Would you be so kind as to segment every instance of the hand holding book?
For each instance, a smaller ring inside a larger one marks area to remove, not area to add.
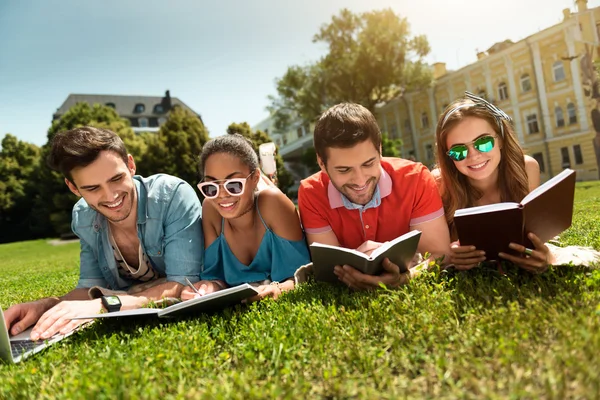
[[[554,256],[546,245],[535,234],[530,232],[528,237],[535,247],[535,249],[529,249],[522,245],[515,243],[510,243],[509,247],[514,250],[522,254],[522,256],[516,256],[501,252],[499,256],[507,260],[532,273],[544,273],[548,268],[548,266],[554,263]]]
[[[181,293],[181,300],[187,300],[195,298],[221,290],[224,288],[215,282],[217,281],[208,281],[204,280],[193,284],[186,278],[189,287],[184,288]]]
[[[381,282],[390,289],[407,283],[410,278],[410,271],[400,272],[400,267],[389,260],[389,258],[385,258],[382,263],[383,271],[378,275],[370,275],[362,273],[349,265],[337,266],[334,267],[334,273],[338,279],[349,287],[356,290],[371,290],[379,288]]]
[[[461,246],[459,241],[451,243],[450,254],[450,263],[454,265],[457,270],[468,270],[478,265],[478,263],[482,262],[486,260],[485,251],[476,249],[476,247],[472,245]]]

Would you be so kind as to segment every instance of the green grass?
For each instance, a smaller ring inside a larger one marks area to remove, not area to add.
[[[106,321],[95,325],[15,366],[0,365],[0,398],[240,398],[451,398],[534,399],[597,398],[600,390],[600,270],[562,266],[537,277],[510,268],[506,277],[484,269],[460,273],[430,272],[398,290],[359,294],[321,284],[306,284],[276,301],[269,300],[246,307],[238,306],[220,313],[185,320],[114,323]],[[13,303],[66,292],[74,286],[77,280],[78,244],[53,247],[38,241],[0,246],[0,304],[5,308]],[[563,243],[587,245],[600,249],[600,182],[578,184],[573,227],[562,235]]]

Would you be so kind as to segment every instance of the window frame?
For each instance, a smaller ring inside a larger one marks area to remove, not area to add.
[[[569,124],[570,125],[576,124],[577,122],[577,111],[575,105],[571,102],[567,104],[567,113]]]
[[[562,108],[560,106],[556,106],[554,112],[555,110],[555,117],[556,127],[559,128],[563,127],[565,126],[565,122],[564,115]]]
[[[553,76],[554,82],[561,82],[565,80],[566,80],[566,74],[563,61],[558,60],[557,61],[553,63],[552,68],[553,72]],[[557,77],[559,70],[562,75],[562,76]]]
[[[526,117],[526,121],[528,129],[528,133],[531,134],[536,134],[540,132],[539,127],[539,123],[537,117],[537,113],[531,113],[533,114],[528,114]],[[532,130],[532,125],[533,123],[535,127],[535,131]]]
[[[574,145],[573,146],[573,153],[574,157],[575,165],[580,165],[584,164],[583,155],[580,144],[576,144]]]
[[[528,73],[524,73],[526,74],[521,75],[520,80],[521,88],[523,93],[527,93],[531,91],[532,89],[531,79],[529,74]],[[525,82],[527,82],[528,88],[525,88]]]
[[[501,82],[498,86],[497,89],[499,101],[505,101],[509,99],[508,87],[505,82]]]
[[[423,129],[428,129],[429,127],[429,122],[428,115],[426,111],[425,111],[421,113],[421,124]]]

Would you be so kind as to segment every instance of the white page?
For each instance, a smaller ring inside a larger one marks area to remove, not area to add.
[[[413,230],[391,241],[385,243],[371,253],[370,259],[374,259],[378,257],[379,255],[383,253],[396,244],[421,233],[419,230]]]
[[[163,315],[167,315],[172,312],[192,306],[196,304],[207,302],[218,298],[225,297],[238,292],[249,289],[253,289],[252,286],[246,283],[237,286],[224,289],[211,293],[204,295],[200,297],[191,299],[175,304],[164,309],[159,310],[159,316]],[[259,292],[255,290],[256,294]]]
[[[457,217],[468,215],[481,214],[488,212],[506,210],[519,208],[521,204],[509,202],[504,203],[499,203],[482,206],[473,207],[456,210],[454,216]]]
[[[325,248],[334,249],[338,251],[343,251],[354,254],[366,259],[370,259],[370,257],[363,253],[355,249],[345,248],[340,246],[336,246],[314,242],[310,245],[310,246]]]
[[[540,195],[548,190],[567,177],[573,173],[573,170],[567,168],[557,175],[547,181],[530,192],[522,201],[523,205],[524,204],[536,198]]]

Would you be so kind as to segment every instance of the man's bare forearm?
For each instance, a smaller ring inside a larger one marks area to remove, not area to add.
[[[51,297],[43,298],[36,301],[43,305],[46,311],[50,309],[62,301],[77,300],[89,300],[88,289],[86,288],[78,288],[80,289],[75,289],[68,293],[60,297]]]
[[[66,294],[58,299],[61,301],[82,300],[90,300],[88,292],[90,290],[87,288],[77,288]]]

